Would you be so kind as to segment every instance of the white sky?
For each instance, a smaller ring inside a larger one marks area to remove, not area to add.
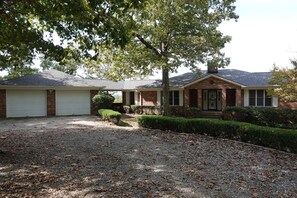
[[[223,51],[226,53],[226,57],[231,57],[231,64],[225,68],[257,72],[270,71],[275,63],[277,66],[286,67],[290,66],[289,58],[297,58],[297,0],[237,0],[236,5],[236,12],[239,16],[238,22],[230,21],[223,23],[220,29],[225,34],[232,36],[232,41],[227,45]],[[179,69],[179,73],[183,73],[188,71],[186,68]]]

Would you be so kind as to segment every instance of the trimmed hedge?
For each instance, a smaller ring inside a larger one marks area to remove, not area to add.
[[[120,113],[116,111],[114,111],[110,109],[100,109],[99,111],[98,109],[99,116],[100,114],[103,120],[107,120],[111,122],[116,123],[116,124],[120,122],[121,117],[121,113]]]
[[[182,117],[199,117],[201,114],[201,109],[199,108],[192,107],[174,106],[170,106],[170,114],[171,116]],[[145,106],[135,105],[131,105],[130,110],[128,107],[130,106],[124,106],[125,109],[130,112],[131,111],[134,113],[140,114],[151,115],[161,115],[162,113],[162,106]]]
[[[244,123],[240,122],[211,119],[201,119],[203,118],[190,119],[169,117],[153,116],[139,116],[138,119],[139,126],[147,128],[166,130],[169,130],[179,132],[193,133],[210,135],[211,136],[231,139],[272,148],[289,152],[297,153],[297,131],[295,130],[275,128],[253,125],[248,123]]]
[[[223,110],[223,119],[227,120],[231,120],[251,123],[257,125],[275,127],[293,129],[297,129],[297,112],[296,110],[284,109],[268,108],[242,107],[225,107]]]

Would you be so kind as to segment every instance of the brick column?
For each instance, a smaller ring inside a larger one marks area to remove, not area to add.
[[[222,90],[222,110],[225,106],[226,108],[226,90],[224,87]]]
[[[198,89],[198,101],[197,105],[198,103],[198,108],[202,109],[203,99],[202,94],[202,90],[200,89]]]
[[[6,118],[6,90],[2,89],[0,89],[0,118]]]
[[[93,97],[98,94],[98,90],[90,90],[90,103],[91,107],[90,105],[91,112],[91,115],[96,115],[97,114],[95,106],[92,100]]]
[[[56,114],[56,103],[55,90],[47,90],[47,116],[55,116]]]
[[[236,106],[242,106],[242,100],[241,93],[241,89],[236,89]]]

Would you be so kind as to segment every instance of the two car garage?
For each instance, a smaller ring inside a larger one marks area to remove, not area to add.
[[[48,98],[46,90],[24,90],[10,89],[6,91],[6,117],[28,117],[47,116],[47,104]],[[90,107],[91,109],[90,90],[55,90],[55,115],[89,115],[91,112]]]

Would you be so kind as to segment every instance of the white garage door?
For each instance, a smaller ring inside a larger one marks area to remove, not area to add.
[[[7,110],[6,108],[7,117],[25,117],[30,116],[28,117],[41,116],[46,116],[47,114],[47,96],[46,91],[40,90],[7,90],[6,94],[6,98]]]
[[[90,91],[66,91],[62,90],[64,91],[56,91],[56,115],[89,115],[90,113]]]

